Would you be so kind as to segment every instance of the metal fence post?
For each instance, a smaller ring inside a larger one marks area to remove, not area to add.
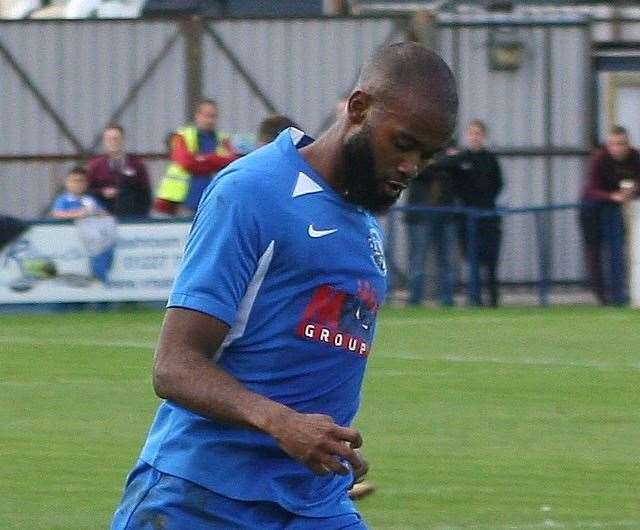
[[[468,292],[468,301],[470,305],[481,305],[481,285],[479,261],[479,255],[477,227],[479,217],[475,211],[466,211],[467,242],[467,252],[469,267]]]
[[[551,212],[546,211],[535,211],[534,216],[539,263],[539,278],[538,282],[539,302],[541,306],[548,306],[549,282],[550,284],[549,271],[550,268],[548,251],[547,222],[547,217]]]

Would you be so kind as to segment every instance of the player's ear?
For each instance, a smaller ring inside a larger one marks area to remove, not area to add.
[[[350,123],[359,124],[363,122],[366,116],[366,113],[371,103],[371,98],[367,93],[360,90],[355,90],[350,96],[347,103],[347,113]]]

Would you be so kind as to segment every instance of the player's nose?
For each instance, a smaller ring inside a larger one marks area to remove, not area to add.
[[[403,158],[399,163],[397,167],[397,171],[401,174],[408,179],[413,178],[417,175],[418,171],[419,163],[419,156],[408,156]]]

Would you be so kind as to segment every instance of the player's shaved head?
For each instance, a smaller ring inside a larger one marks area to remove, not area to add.
[[[398,200],[401,193],[435,153],[446,146],[454,131],[457,117],[458,99],[454,77],[448,66],[437,53],[417,43],[405,42],[381,47],[362,68],[357,84],[339,113],[335,124],[316,143],[302,149],[308,161],[317,167],[347,200],[375,212],[384,212]]]
[[[455,79],[449,67],[437,53],[417,43],[411,42],[404,42],[381,47],[364,66],[359,77],[356,89],[361,90],[376,99],[386,104],[391,104],[401,101],[406,101],[406,97],[413,97],[455,119],[457,113],[458,101]]]

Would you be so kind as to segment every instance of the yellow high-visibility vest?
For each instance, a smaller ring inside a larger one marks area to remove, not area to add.
[[[187,197],[189,190],[191,175],[186,169],[172,161],[167,168],[156,193],[156,197],[162,199],[177,203],[182,203]],[[198,153],[198,132],[196,127],[192,125],[180,129],[176,132],[184,138],[187,149],[194,154]],[[216,154],[222,156],[228,156],[232,153],[226,148],[226,141],[230,138],[229,134],[217,132],[217,139]]]

